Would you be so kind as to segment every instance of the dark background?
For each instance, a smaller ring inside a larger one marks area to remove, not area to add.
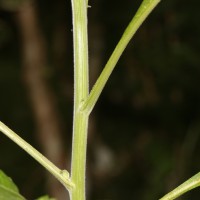
[[[193,0],[162,0],[158,6],[142,26],[123,54],[104,90],[90,118],[88,145],[87,174],[87,192],[88,200],[124,200],[132,199],[151,200],[158,199],[166,193],[200,170],[200,149],[200,58],[199,54],[200,48],[200,2]],[[42,137],[43,118],[39,119],[40,103],[40,95],[37,102],[32,101],[34,90],[27,80],[26,55],[24,46],[25,42],[22,26],[23,19],[19,16],[28,0],[0,0],[0,120],[6,124],[34,146],[48,156],[53,144],[49,142],[48,131]],[[59,127],[58,141],[62,141],[63,148],[57,152],[64,154],[65,160],[54,162],[69,168],[72,131],[73,91],[73,64],[71,2],[62,0],[36,0],[32,6],[37,26],[35,32],[40,34],[35,36],[35,41],[42,41],[41,52],[38,56],[42,58],[42,81],[40,85],[45,84],[44,91],[47,91],[50,107],[52,111],[49,115],[54,117]],[[89,33],[90,83],[91,87],[100,73],[127,25],[136,11],[141,1],[89,0]],[[52,192],[50,184],[55,182],[38,163],[21,150],[18,146],[1,134],[0,139],[0,168],[15,180],[22,194],[28,199],[33,199],[47,193],[59,197],[58,193],[64,188],[56,190]],[[180,198],[182,199],[199,199],[200,191],[196,189]],[[54,124],[44,119],[47,127]],[[32,21],[28,21],[30,26]]]

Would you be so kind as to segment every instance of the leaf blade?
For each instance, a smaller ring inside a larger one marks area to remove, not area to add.
[[[10,177],[8,177],[1,169],[0,171],[0,200],[25,200],[25,199],[19,192],[19,190],[15,184]]]

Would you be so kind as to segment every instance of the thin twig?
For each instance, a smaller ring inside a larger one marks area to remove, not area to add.
[[[75,186],[69,178],[69,173],[66,171],[68,170],[62,170],[60,169],[56,166],[49,160],[33,147],[23,139],[17,134],[8,127],[3,123],[0,120],[0,131],[4,134],[19,146],[37,161],[53,175],[69,190],[70,190]]]
[[[143,1],[137,12],[126,29],[115,49],[112,54],[95,84],[90,93],[89,96],[83,104],[80,109],[81,111],[85,111],[88,113],[90,113],[95,105],[102,91],[110,76],[118,61],[126,47],[138,29],[147,17],[160,1],[161,0],[143,0]]]

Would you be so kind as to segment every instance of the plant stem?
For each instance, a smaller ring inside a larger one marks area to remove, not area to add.
[[[173,200],[185,193],[195,188],[200,186],[200,172],[198,173],[179,186],[172,191],[170,192],[160,199],[161,200]]]
[[[95,105],[103,89],[119,59],[131,39],[135,34],[138,29],[147,17],[160,1],[161,0],[143,0],[143,1],[137,12],[126,29],[112,54],[104,68],[101,74],[97,80],[88,98],[83,104],[81,108],[82,111],[87,111],[85,112],[90,113]]]
[[[88,114],[79,110],[83,102],[88,98],[89,88],[88,83],[89,85],[88,76],[88,51],[87,28],[87,5],[88,1],[84,0],[72,0],[73,25],[74,51],[74,108],[73,131],[72,158],[71,167],[71,179],[75,186],[75,187],[70,193],[71,200],[85,200],[85,178],[86,156],[87,140],[88,118]]]
[[[87,139],[88,117],[98,98],[111,73],[115,66],[119,58],[130,40],[136,31],[149,14],[157,4],[160,0],[144,0],[140,8],[133,19],[128,27],[125,32],[100,76],[95,85],[89,96],[88,95],[89,91],[88,86],[88,52],[87,29],[87,7],[88,1],[76,0],[72,0],[73,26],[74,48],[74,108],[73,131],[72,161],[71,166],[71,177],[72,181],[75,185],[75,187],[70,194],[71,200],[85,200],[85,173],[86,157]]]
[[[62,170],[57,167],[50,161],[44,156],[18,135],[9,128],[4,124],[1,121],[0,124],[0,131],[17,144],[25,151],[30,155],[37,161],[53,175],[69,190],[70,190],[75,186],[69,178],[69,172],[68,174],[67,170]]]

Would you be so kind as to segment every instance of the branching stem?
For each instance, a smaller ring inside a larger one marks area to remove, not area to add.
[[[71,200],[85,200],[85,177],[86,157],[87,139],[88,117],[100,95],[109,77],[120,57],[130,40],[133,36],[139,27],[160,0],[144,0],[140,7],[135,16],[125,31],[122,37],[110,58],[103,71],[93,88],[89,95],[88,82],[88,52],[87,29],[87,8],[88,0],[72,0],[73,26],[74,50],[74,108],[73,131],[72,161],[71,168],[71,177],[72,181],[75,185],[75,187],[70,194]]]

